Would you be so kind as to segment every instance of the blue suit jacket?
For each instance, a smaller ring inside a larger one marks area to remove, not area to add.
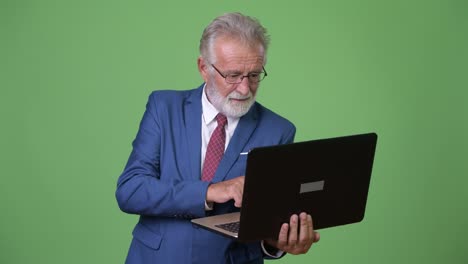
[[[222,204],[215,204],[213,211],[205,211],[205,198],[209,183],[201,181],[201,129],[202,113],[201,98],[203,85],[197,89],[185,91],[155,91],[150,96],[127,165],[118,180],[116,196],[120,209],[125,212],[141,216],[133,232],[133,237],[126,263],[252,263],[263,263],[263,253],[260,246],[260,242],[244,244],[192,225],[190,219],[208,215],[237,211],[232,201]],[[295,129],[293,124],[256,102],[245,116],[241,117],[212,182],[217,182],[245,175],[246,157],[239,154],[255,147],[289,143],[294,141]]]

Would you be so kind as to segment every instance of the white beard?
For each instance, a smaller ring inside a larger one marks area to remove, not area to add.
[[[211,87],[206,86],[207,96],[212,105],[219,111],[228,117],[239,118],[247,113],[255,102],[255,97],[250,90],[248,95],[244,96],[236,91],[231,92],[230,94],[224,97],[220,94],[216,86],[212,85]],[[250,99],[241,102],[229,100],[232,99],[245,99],[248,98]],[[213,79],[212,83],[213,85],[214,81]]]

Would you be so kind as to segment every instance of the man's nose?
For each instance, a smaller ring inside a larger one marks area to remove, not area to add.
[[[241,82],[242,83],[239,83],[236,89],[240,94],[244,95],[248,95],[250,90],[250,86],[249,82],[248,77],[244,77]]]

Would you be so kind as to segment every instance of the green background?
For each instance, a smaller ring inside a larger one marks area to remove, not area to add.
[[[468,4],[465,0],[391,1],[364,0],[360,1],[333,0],[313,1],[246,1],[120,1],[28,1],[0,0],[0,112],[1,116],[0,157],[0,263],[123,263],[137,217],[120,212],[114,197],[116,182],[126,162],[149,92],[159,89],[187,89],[197,87],[202,80],[197,71],[198,42],[203,28],[216,16],[229,11],[240,11],[259,18],[273,37],[266,69],[269,75],[260,88],[259,101],[294,122],[298,129],[296,141],[373,131],[380,134],[365,219],[359,224],[322,230],[322,239],[307,255],[286,257],[273,263],[468,263],[467,227],[468,127]]]

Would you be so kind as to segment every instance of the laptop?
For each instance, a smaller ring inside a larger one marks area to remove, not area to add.
[[[289,222],[290,215],[306,212],[312,216],[315,230],[360,222],[364,217],[377,139],[377,133],[361,134],[300,142],[282,145],[255,148],[248,152],[244,186],[242,207],[239,212],[205,217],[191,220],[194,224],[226,236],[231,237],[243,242],[257,241],[269,238],[277,239],[281,225]]]

